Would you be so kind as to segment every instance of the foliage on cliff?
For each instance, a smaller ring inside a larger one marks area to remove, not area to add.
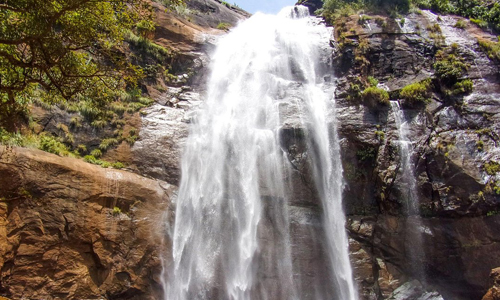
[[[151,99],[142,96],[142,91],[136,84],[160,76],[172,76],[168,69],[173,56],[171,51],[153,43],[150,39],[155,30],[154,9],[148,0],[53,0],[49,1],[25,0],[7,0],[0,3],[0,144],[33,147],[61,155],[79,156],[93,155],[92,162],[101,164],[96,149],[105,152],[109,147],[101,147],[105,141],[113,140],[112,147],[124,141],[132,145],[137,138],[136,129],[126,124],[124,112],[131,115],[152,103]],[[57,134],[48,132],[32,119],[31,103],[50,111],[56,105],[71,116],[71,121],[57,124]],[[75,132],[88,127],[103,130],[99,137],[103,139],[98,148],[94,145],[87,145]],[[182,5],[185,0],[167,0],[166,7]]]
[[[50,103],[66,100],[74,100],[77,95],[97,102],[106,100],[112,95],[111,91],[115,90],[125,82],[134,82],[141,74],[140,70],[129,64],[117,50],[124,36],[125,32],[141,20],[151,21],[151,10],[148,4],[141,0],[97,1],[85,0],[57,0],[51,1],[21,0],[12,0],[0,5],[0,95],[1,111],[3,115],[10,113],[14,110],[22,108],[36,92],[41,92],[38,96]]]
[[[323,0],[323,9],[319,12],[331,23],[337,15],[345,13],[351,13],[361,9],[371,11],[384,11],[390,13],[406,13],[412,6],[424,9],[430,9],[437,13],[446,14],[453,14],[469,18],[474,22],[482,26],[490,25],[497,30],[500,30],[500,4],[498,1],[484,0],[386,0]]]

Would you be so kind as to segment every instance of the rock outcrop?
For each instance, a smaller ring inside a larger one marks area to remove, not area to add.
[[[496,268],[491,271],[490,277],[492,285],[492,286],[484,296],[481,300],[496,300],[500,299],[500,268]]]
[[[157,299],[161,292],[159,276],[161,272],[160,252],[164,250],[162,246],[162,236],[154,236],[155,231],[160,232],[164,212],[170,203],[174,187],[164,182],[145,178],[125,171],[104,168],[86,163],[78,159],[64,158],[37,150],[0,146],[0,294],[15,299]]]

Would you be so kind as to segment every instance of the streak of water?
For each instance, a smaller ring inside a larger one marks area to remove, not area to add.
[[[414,151],[410,136],[410,123],[406,120],[404,112],[401,108],[398,101],[391,101],[391,107],[394,115],[399,137],[398,141],[400,156],[400,171],[402,191],[403,205],[406,210],[406,221],[405,225],[407,230],[405,245],[411,272],[420,280],[424,283],[426,279],[423,264],[425,260],[425,254],[423,248],[423,233],[427,234],[428,229],[424,225],[420,216],[420,203],[417,190],[417,183],[415,175],[414,166],[412,162]]]

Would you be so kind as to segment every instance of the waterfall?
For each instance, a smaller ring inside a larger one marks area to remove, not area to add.
[[[410,136],[410,123],[406,121],[404,111],[402,110],[398,101],[391,101],[391,106],[394,116],[399,138],[398,142],[400,155],[400,177],[403,188],[402,193],[403,201],[403,205],[406,211],[406,218],[405,225],[407,232],[405,244],[410,270],[423,284],[426,281],[424,268],[425,256],[423,245],[423,235],[428,230],[424,225],[420,216],[420,204],[417,189],[417,185],[412,158],[414,154],[413,146]]]
[[[287,100],[296,102],[302,126],[307,131],[314,178],[323,210],[324,242],[332,275],[330,285],[335,287],[335,295],[320,295],[324,299],[353,300],[357,298],[348,255],[348,243],[342,206],[342,171],[339,146],[335,122],[328,124],[326,118],[334,113],[333,87],[319,73],[320,49],[328,46],[331,31],[310,16],[306,7],[286,7],[276,16],[257,13],[220,40],[213,57],[206,101],[194,120],[182,160],[182,178],[176,204],[171,257],[164,260],[164,282],[165,300],[200,299],[303,299],[295,281],[289,227],[288,204],[290,193],[284,174],[290,164],[284,150],[280,148],[279,133],[285,122],[281,107]],[[296,95],[288,95],[291,89],[295,89]]]
[[[403,194],[406,199],[405,207],[408,215],[419,213],[419,204],[417,192],[417,185],[412,163],[413,149],[413,145],[409,137],[409,123],[405,121],[404,113],[398,101],[391,101],[391,107],[393,111],[396,125],[398,130],[399,139],[398,142],[401,160],[400,163],[402,182],[407,185]]]

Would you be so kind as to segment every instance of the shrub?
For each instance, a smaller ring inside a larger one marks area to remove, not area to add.
[[[363,101],[369,106],[375,106],[378,104],[389,104],[389,95],[387,91],[383,89],[376,87],[371,86],[371,87],[366,88],[361,94]]]
[[[452,88],[452,93],[453,95],[466,94],[471,93],[473,89],[473,84],[472,80],[468,79],[464,79],[466,80],[462,80],[454,84]]]
[[[121,210],[120,208],[115,206],[113,209],[112,213],[114,216],[118,216],[117,215],[121,214]]]
[[[465,29],[467,26],[466,22],[461,19],[460,19],[455,23],[454,27],[460,29]]]
[[[485,172],[489,175],[495,175],[496,173],[500,172],[500,165],[499,163],[494,161],[491,161],[484,164],[484,168]]]
[[[357,100],[361,98],[361,88],[359,84],[352,83],[351,82],[347,91],[348,95],[347,94],[347,99],[352,101],[353,100]]]
[[[463,76],[467,69],[467,65],[454,55],[454,54],[450,54],[442,59],[441,59],[434,63],[433,68],[434,68],[436,77],[443,83],[448,86],[451,86],[457,82],[459,78]]]
[[[441,28],[439,24],[435,23],[436,24],[430,25],[428,26],[427,29],[429,32],[434,33],[442,33]]]
[[[99,150],[100,149],[104,151],[111,147],[112,146],[117,145],[119,143],[117,139],[115,138],[106,138],[108,139],[103,139],[99,146]]]
[[[98,159],[96,158],[92,155],[85,155],[84,157],[84,161],[89,162],[87,163],[98,164]]]
[[[102,151],[98,149],[95,149],[91,151],[90,155],[96,157],[94,158],[98,158],[102,156]]]
[[[431,81],[428,79],[423,81],[411,84],[406,86],[401,90],[400,95],[401,98],[404,99],[406,104],[413,105],[420,103],[427,103],[430,101],[431,93]]]
[[[105,127],[106,126],[108,122],[105,120],[95,120],[91,122],[91,125],[92,127],[101,129]]]
[[[367,79],[370,86],[375,87],[378,85],[379,81],[375,78],[371,76],[367,76],[369,77]]]
[[[488,23],[486,21],[479,19],[470,18],[470,21],[475,24],[479,27],[482,28],[486,28],[488,27]]]
[[[500,42],[495,42],[484,39],[478,39],[478,43],[483,51],[487,54],[490,59],[493,60],[500,61]]]
[[[70,151],[69,150],[64,144],[60,142],[54,137],[46,134],[42,134],[40,137],[40,142],[39,149],[48,152],[55,154],[62,155],[69,155]]]
[[[482,140],[478,140],[476,143],[477,150],[481,152],[482,151],[484,150],[484,142]]]
[[[112,164],[112,167],[117,169],[121,169],[125,167],[126,166],[122,163],[120,162],[116,162]]]
[[[77,147],[77,150],[80,155],[87,152],[87,147],[85,145],[81,144],[80,143]]]
[[[232,27],[232,25],[228,23],[227,23],[222,22],[217,25],[217,29],[227,31]]]

